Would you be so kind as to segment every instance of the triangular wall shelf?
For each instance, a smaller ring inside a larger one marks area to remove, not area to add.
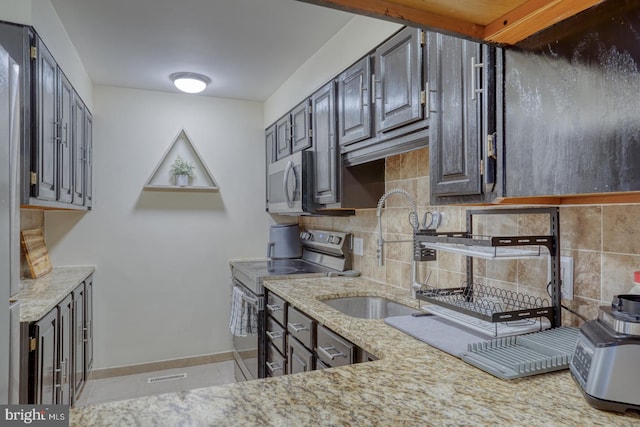
[[[191,191],[214,192],[219,191],[218,185],[196,148],[191,141],[183,128],[178,134],[172,143],[169,147],[145,184],[144,189],[148,190],[165,191]],[[170,172],[171,166],[178,155],[187,162],[193,162],[195,169],[188,186],[178,186],[173,182],[174,178]]]

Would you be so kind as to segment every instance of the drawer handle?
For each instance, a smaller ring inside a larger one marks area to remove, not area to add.
[[[276,332],[266,331],[266,335],[268,336],[270,340],[273,340],[282,338],[282,334],[280,332]]]
[[[272,313],[276,311],[283,310],[281,309],[283,308],[278,305],[273,305],[267,304],[266,306],[268,311]]]
[[[283,369],[281,365],[280,364],[275,362],[273,363],[267,361],[266,364],[267,367],[270,373],[272,373],[278,370],[282,370]]]
[[[300,323],[294,323],[296,324],[288,323],[288,326],[296,333],[298,333],[305,330],[309,330],[309,328],[305,326],[304,326]]]
[[[348,356],[338,350],[333,346],[332,346],[325,348],[319,346],[318,351],[323,354],[322,355],[331,360],[333,360],[338,357],[342,357],[346,358]],[[330,353],[330,351],[335,351],[335,353]]]

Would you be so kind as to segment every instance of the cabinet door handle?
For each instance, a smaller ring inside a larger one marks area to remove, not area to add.
[[[270,373],[272,373],[278,370],[282,370],[283,369],[281,365],[279,363],[275,362],[268,362],[267,360],[266,365]]]
[[[53,134],[54,134],[52,138],[55,142],[56,141],[60,142],[62,139],[60,135],[61,133],[61,122],[59,121],[54,121],[52,122],[53,128]]]
[[[267,304],[266,306],[268,311],[271,313],[281,310],[283,309],[278,305],[273,305]]]
[[[266,335],[270,338],[269,339],[273,341],[273,340],[282,338],[282,334],[278,332],[276,332],[266,331]]]
[[[371,74],[371,102],[374,103],[376,102],[376,99],[380,99],[382,98],[377,96],[377,83],[379,83],[379,80],[376,80],[376,78],[375,74]]]
[[[429,82],[425,82],[425,114],[427,119],[429,118],[430,114],[430,89]]]
[[[475,56],[472,56],[471,61],[471,99],[476,101],[476,94],[484,92],[482,88],[476,88],[476,69],[483,68],[484,64],[481,62],[476,64],[476,60]]]
[[[309,330],[309,328],[302,325],[303,324],[298,323],[292,324],[293,323],[288,323],[288,326],[296,333],[298,333],[305,330]]]
[[[360,87],[362,99],[361,98],[362,105],[363,107],[369,105],[368,92],[368,90],[364,83],[364,78],[362,74],[361,74],[359,78],[360,80]]]
[[[67,382],[68,374],[68,368],[67,359],[64,359],[66,360],[60,362],[61,367],[62,383],[66,383]]]
[[[334,347],[335,346],[331,346],[324,348],[320,346],[319,345],[317,349],[319,353],[320,353],[324,356],[330,360],[333,360],[338,357],[342,357],[346,358],[347,356],[346,354],[341,352]],[[330,353],[330,351],[334,351],[334,353]]]

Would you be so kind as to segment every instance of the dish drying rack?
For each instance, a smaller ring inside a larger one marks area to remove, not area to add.
[[[492,323],[519,321],[524,319],[547,318],[552,328],[560,327],[561,323],[561,298],[559,240],[559,208],[527,208],[523,209],[503,209],[469,210],[466,215],[466,232],[437,232],[430,230],[419,230],[414,233],[414,255],[416,260],[435,260],[438,249],[467,256],[467,279],[466,286],[454,288],[436,288],[423,285],[416,293],[416,298]],[[541,247],[546,247],[550,257],[551,301],[525,294],[473,283],[473,259],[477,257],[488,259],[518,259],[536,257],[545,254]],[[548,215],[550,235],[520,236],[503,236],[497,237],[472,235],[474,215],[509,215],[511,214],[533,214]]]

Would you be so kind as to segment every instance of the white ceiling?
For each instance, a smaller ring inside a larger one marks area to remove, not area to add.
[[[264,101],[297,69],[351,19],[353,15],[292,0],[50,0],[54,7],[78,52],[94,84],[177,92],[169,78],[170,74],[181,71],[197,72],[209,76],[212,82],[203,94],[211,96]]]

